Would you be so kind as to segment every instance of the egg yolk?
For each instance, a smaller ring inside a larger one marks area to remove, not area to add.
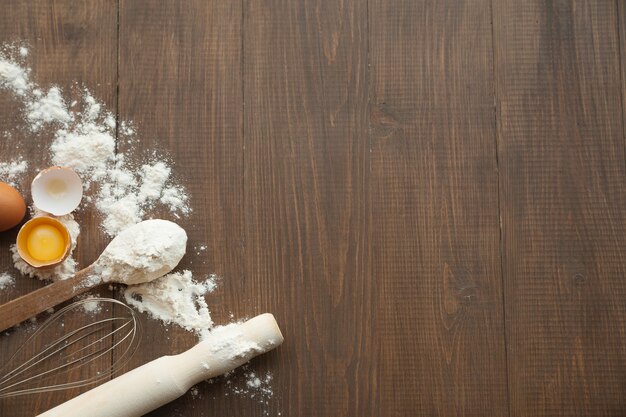
[[[65,241],[61,232],[53,226],[44,224],[34,227],[27,238],[27,249],[30,255],[35,259],[41,261],[49,261],[57,259],[61,257],[65,250]]]

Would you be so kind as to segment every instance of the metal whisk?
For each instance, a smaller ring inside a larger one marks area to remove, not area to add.
[[[102,298],[90,298],[73,303],[56,312],[21,345],[0,372],[0,398],[79,387],[99,382],[108,379],[126,365],[137,349],[140,338],[140,329],[139,322],[134,311],[126,305],[114,299]],[[102,318],[75,329],[65,329],[65,318],[72,314],[85,314],[87,303],[107,304],[118,306],[114,317]]]

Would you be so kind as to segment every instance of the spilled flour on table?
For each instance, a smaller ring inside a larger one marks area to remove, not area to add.
[[[96,314],[102,312],[102,306],[98,299],[100,295],[90,295],[80,298],[87,301],[82,305],[85,312],[89,314]]]
[[[17,160],[9,162],[0,162],[0,180],[14,187],[17,187],[19,182],[22,178],[26,171],[28,167],[28,163],[21,158],[17,159]]]
[[[38,170],[52,164],[73,168],[82,179],[84,186],[83,209],[93,207],[100,214],[100,225],[104,233],[111,237],[148,217],[151,209],[166,208],[176,219],[190,214],[189,198],[185,188],[174,181],[171,165],[167,159],[154,152],[148,156],[136,154],[131,146],[124,153],[118,150],[118,143],[129,143],[137,139],[131,122],[123,121],[118,124],[114,115],[86,89],[80,90],[80,100],[70,103],[64,91],[58,86],[44,87],[37,84],[32,78],[32,72],[25,62],[28,52],[26,47],[18,45],[4,45],[0,50],[0,88],[12,93],[22,112],[27,136],[47,147],[47,156],[39,164]],[[24,263],[17,253],[16,248],[12,247],[14,266],[24,274],[46,280],[66,279],[76,272],[76,263],[71,255],[64,263],[51,270],[37,270]],[[23,178],[29,166],[24,157],[33,155],[21,155],[10,161],[0,161],[0,180],[15,186]],[[70,228],[74,247],[79,233],[78,223],[64,215],[60,220]],[[46,141],[43,132],[53,138]],[[34,177],[35,171],[28,174]]]
[[[239,368],[229,372],[223,376],[205,381],[209,384],[213,384],[216,381],[224,379],[227,390],[226,396],[231,395],[250,399],[258,403],[262,408],[264,416],[270,416],[270,402],[274,395],[274,390],[272,385],[274,377],[271,371],[263,373],[252,370],[249,363]],[[282,412],[277,412],[276,415],[281,416]]]
[[[29,190],[24,188],[24,180],[35,176],[38,171],[52,165],[66,166],[75,170],[83,180],[84,194],[79,211],[57,218],[69,229],[72,240],[71,254],[63,263],[49,270],[38,270],[31,267],[20,258],[15,246],[11,245],[12,258],[15,268],[22,274],[45,280],[67,279],[75,273],[78,267],[73,255],[80,233],[79,220],[94,215],[104,235],[112,237],[156,213],[165,213],[173,219],[187,218],[192,211],[187,190],[178,182],[169,157],[157,151],[140,153],[134,146],[140,139],[131,121],[120,120],[86,88],[75,86],[68,91],[57,85],[39,85],[27,62],[31,52],[25,46],[17,44],[0,45],[0,90],[13,97],[20,112],[23,125],[3,132],[0,139],[15,151],[13,160],[1,160],[6,156],[0,156],[0,180],[17,187],[26,196]],[[217,278],[213,276],[196,279],[190,270],[171,273],[152,282],[128,286],[124,293],[125,300],[136,309],[166,323],[174,324],[195,333],[202,339],[211,331],[218,333],[230,325],[214,327],[206,297],[217,288]],[[249,397],[266,406],[273,395],[270,373],[262,375],[245,368],[243,382],[226,379],[230,394]],[[226,351],[234,355],[259,348],[254,346],[216,346],[216,355]],[[0,277],[0,290],[14,284],[14,277],[4,272]],[[95,314],[101,310],[99,302],[84,303],[85,314]],[[32,141],[36,146],[24,147],[33,153],[20,155],[20,142],[24,140]],[[207,251],[207,244],[194,247],[194,253],[198,256]],[[190,392],[193,398],[201,395],[197,387]],[[31,206],[31,215],[44,215]]]
[[[0,290],[4,290],[8,288],[13,286],[15,284],[15,280],[13,276],[8,273],[4,272],[6,273],[0,273]]]
[[[213,323],[205,296],[213,291],[216,286],[216,277],[212,276],[202,282],[195,281],[190,270],[169,274],[154,281],[138,285],[129,286],[125,291],[124,295],[127,303],[142,312],[146,312],[151,316],[166,323],[175,324],[189,331],[195,332],[202,339],[209,331],[213,327]]]
[[[32,80],[31,71],[24,61],[29,51],[23,46],[5,45],[0,53],[0,89],[11,91],[21,108],[26,130],[34,133],[45,132],[52,135],[47,161],[41,161],[42,164],[65,166],[74,169],[80,176],[84,184],[85,202],[92,205],[100,213],[102,230],[109,236],[115,236],[122,230],[141,221],[155,208],[166,208],[176,219],[191,213],[187,191],[174,180],[169,160],[155,152],[148,156],[138,155],[131,146],[127,151],[120,152],[118,143],[128,144],[137,139],[131,123],[123,121],[118,124],[114,115],[86,89],[80,90],[81,101],[68,103],[67,94],[58,86],[52,86],[46,89]],[[22,156],[13,161],[0,162],[0,180],[11,183],[28,168]],[[44,140],[36,134],[33,140]]]

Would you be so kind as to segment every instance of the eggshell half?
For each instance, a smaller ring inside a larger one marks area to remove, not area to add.
[[[45,212],[58,216],[68,214],[78,207],[82,198],[83,188],[81,179],[72,169],[65,167],[51,167],[39,173],[32,182],[31,191],[34,205],[39,209]]]

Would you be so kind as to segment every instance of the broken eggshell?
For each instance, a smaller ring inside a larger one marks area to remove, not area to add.
[[[31,191],[34,205],[39,209],[43,211],[57,216],[61,216],[70,213],[78,207],[82,198],[83,188],[82,181],[75,171],[70,168],[64,167],[56,166],[41,171],[33,180],[31,186]]]

